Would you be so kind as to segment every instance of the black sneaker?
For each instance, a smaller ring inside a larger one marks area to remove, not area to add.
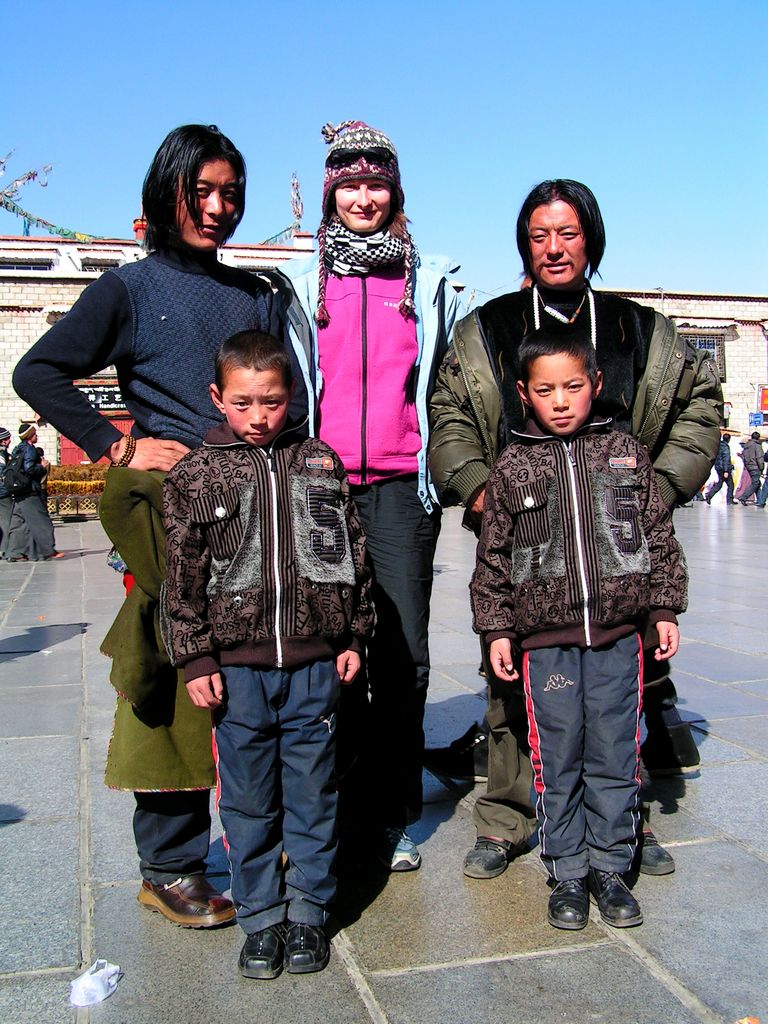
[[[239,967],[242,975],[248,979],[269,980],[276,978],[281,974],[284,964],[284,933],[282,925],[274,925],[246,936],[239,958]]]
[[[603,921],[610,926],[619,928],[636,926],[643,922],[643,915],[639,905],[619,874],[590,868],[588,876],[589,889],[596,902]]]
[[[294,974],[312,973],[323,970],[329,962],[330,954],[328,939],[322,926],[288,922],[285,941],[284,963],[288,972]]]
[[[480,724],[474,722],[466,733],[446,747],[428,749],[424,750],[423,763],[427,770],[434,774],[460,780],[479,782],[487,781],[488,773],[488,734]]]

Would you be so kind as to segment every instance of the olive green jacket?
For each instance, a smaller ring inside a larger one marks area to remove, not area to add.
[[[102,645],[102,651],[112,659],[111,682],[118,694],[114,726],[107,758],[105,783],[112,788],[139,791],[185,790],[209,788],[216,784],[212,752],[210,711],[193,706],[180,673],[172,666],[162,643],[159,622],[159,593],[165,577],[165,534],[162,517],[162,486],[165,473],[120,467],[110,469],[99,509],[103,527],[136,580]]]
[[[706,353],[696,351],[687,343],[670,320],[656,312],[647,362],[632,404],[631,432],[650,454],[663,498],[668,507],[688,501],[707,479],[719,446],[723,396],[716,367]],[[490,362],[489,348],[475,310],[456,324],[451,347],[440,369],[430,407],[431,435],[429,455],[431,472],[445,504],[458,501],[467,506],[486,481],[497,454],[501,396]],[[464,524],[475,529],[477,524],[467,514]]]

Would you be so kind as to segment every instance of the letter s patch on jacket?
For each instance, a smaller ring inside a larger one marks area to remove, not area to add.
[[[299,573],[310,581],[318,583],[355,583],[354,563],[345,515],[344,502],[338,479],[294,477],[290,480],[292,512],[294,527],[296,560]]]

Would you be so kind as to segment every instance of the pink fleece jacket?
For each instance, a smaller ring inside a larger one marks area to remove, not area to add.
[[[341,277],[329,274],[326,288],[326,303],[331,323],[318,331],[319,366],[324,379],[319,404],[319,437],[339,453],[352,484],[373,483],[418,472],[417,455],[422,446],[413,396],[418,345],[414,319],[404,319],[398,308],[404,285],[403,273],[383,271],[376,275]]]

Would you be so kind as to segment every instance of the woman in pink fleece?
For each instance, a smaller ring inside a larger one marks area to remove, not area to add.
[[[317,433],[338,452],[344,462],[367,537],[367,545],[374,572],[377,625],[367,656],[368,716],[340,711],[339,747],[352,746],[350,731],[364,755],[358,765],[355,816],[365,815],[375,830],[376,853],[383,864],[393,872],[418,869],[422,856],[405,828],[420,818],[422,802],[423,717],[429,676],[428,629],[433,560],[440,524],[440,510],[426,464],[428,424],[427,405],[436,369],[443,358],[458,307],[457,297],[444,276],[451,266],[438,267],[420,258],[408,231],[396,149],[386,135],[360,121],[322,129],[329,147],[326,159],[318,257],[312,266],[291,274],[296,292],[314,326],[318,398]]]

